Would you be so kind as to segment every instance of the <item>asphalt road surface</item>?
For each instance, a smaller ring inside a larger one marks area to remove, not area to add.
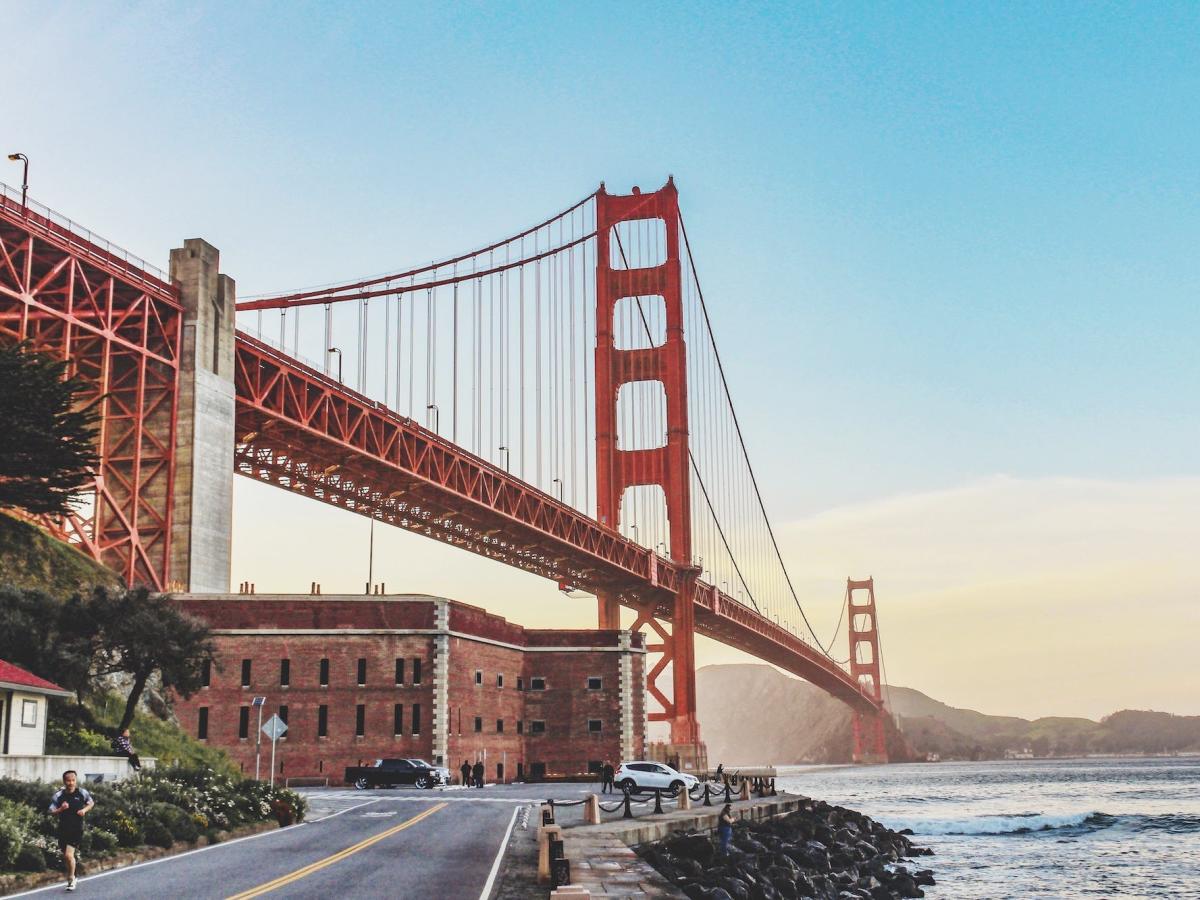
[[[79,879],[74,897],[128,900],[157,900],[167,897],[246,899],[262,896],[309,898],[438,898],[472,900],[487,896],[518,809],[551,794],[542,787],[512,785],[476,790],[421,791],[413,789],[367,791],[307,790],[312,808],[306,823]],[[15,896],[30,896],[63,893],[63,882]],[[564,799],[582,796],[577,784],[555,792]]]

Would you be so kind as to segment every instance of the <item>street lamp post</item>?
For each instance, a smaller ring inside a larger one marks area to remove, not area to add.
[[[510,452],[508,446],[501,446],[497,449],[504,453],[504,467],[507,473],[510,469]]]
[[[563,483],[561,479],[556,476],[551,482],[558,485],[558,493],[560,502],[563,502]]]
[[[427,404],[427,412],[432,412],[433,428],[433,432],[440,434],[440,410],[437,404],[432,404]]]
[[[19,161],[23,163],[23,176],[21,206],[24,210],[27,205],[28,174],[29,166],[29,159],[24,153],[12,153],[7,155],[10,161]]]
[[[336,353],[338,357],[338,379],[339,383],[343,383],[343,368],[342,363],[343,357],[341,349],[334,347],[329,347],[326,353]]]
[[[252,705],[258,709],[258,725],[256,733],[256,744],[255,777],[256,781],[260,779],[261,743],[262,731],[262,711],[265,704],[266,696],[257,696],[253,698]]]

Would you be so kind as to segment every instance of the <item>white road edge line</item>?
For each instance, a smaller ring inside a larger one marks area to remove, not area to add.
[[[362,807],[368,805],[379,802],[385,798],[378,797],[333,813],[314,820],[309,820],[309,823],[314,824],[325,821],[332,818]]]
[[[480,895],[479,900],[485,900],[489,898],[512,832],[518,812],[522,807],[515,806],[503,838],[501,842],[487,880]]]
[[[196,849],[135,864],[111,869],[78,879],[80,883],[91,881],[108,876],[127,872],[140,868],[181,859],[188,856],[266,836],[291,832],[296,827],[302,827],[310,823],[304,822],[294,826],[265,831],[217,844],[212,844]],[[66,881],[7,896],[10,898],[23,897],[52,890],[61,890]]]

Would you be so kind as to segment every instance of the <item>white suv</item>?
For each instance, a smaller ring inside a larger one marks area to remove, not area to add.
[[[616,785],[626,792],[633,792],[642,789],[654,789],[673,790],[681,786],[689,791],[698,784],[698,779],[693,775],[682,773],[662,763],[645,761],[634,761],[621,764],[614,777]]]

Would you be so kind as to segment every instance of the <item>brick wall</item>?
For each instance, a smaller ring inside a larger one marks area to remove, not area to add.
[[[643,748],[644,657],[641,635],[628,636],[632,650],[621,652],[621,632],[525,629],[475,607],[449,602],[448,633],[435,630],[437,599],[420,596],[346,598],[293,596],[183,595],[176,599],[186,611],[207,621],[217,634],[218,662],[207,687],[175,706],[184,729],[198,737],[202,714],[207,718],[207,742],[225,749],[247,774],[253,774],[257,712],[251,708],[247,738],[239,738],[241,707],[250,707],[253,696],[266,696],[263,720],[286,704],[289,733],[277,746],[276,777],[326,777],[339,784],[345,767],[379,757],[411,756],[434,760],[435,653],[439,636],[447,650],[445,697],[448,710],[444,764],[456,773],[463,760],[484,761],[487,780],[508,780],[537,771],[557,776],[587,772],[589,762],[620,761],[622,729],[621,658],[635,675],[632,702],[635,748]],[[329,685],[319,685],[321,659],[329,660]],[[412,730],[413,704],[421,706],[419,734]],[[250,685],[242,686],[242,660],[250,660]],[[326,735],[317,735],[321,706],[326,708]],[[289,685],[281,686],[281,663],[289,660]],[[396,658],[404,659],[403,684],[396,684]],[[358,684],[359,659],[366,660],[366,684]],[[404,707],[399,733],[394,729],[395,705]],[[421,684],[413,684],[413,660],[420,660]],[[262,772],[269,766],[269,744],[264,737]],[[358,707],[363,707],[363,735],[357,735]],[[534,678],[544,679],[544,690],[532,690]],[[534,733],[533,722],[544,723],[545,733]],[[588,678],[600,678],[600,688],[589,687]]]

